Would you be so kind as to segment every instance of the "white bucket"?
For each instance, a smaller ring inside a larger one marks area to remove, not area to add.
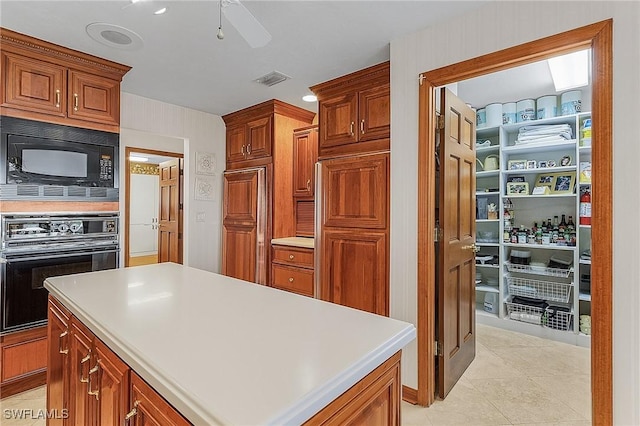
[[[540,97],[536,100],[537,110],[537,119],[542,119],[555,117],[557,114],[557,96],[552,95]]]
[[[515,124],[517,119],[516,120],[517,113],[516,102],[510,102],[502,104],[502,124]]]
[[[536,116],[535,101],[536,100],[530,99],[519,100],[516,104],[517,116],[517,122],[523,122],[528,121],[535,120]]]
[[[502,125],[502,105],[503,104],[499,103],[488,104],[485,108],[486,114],[486,127],[494,127]]]
[[[486,115],[485,110],[483,107],[482,109],[478,109],[476,113],[476,128],[482,128],[486,127]]]
[[[581,112],[581,90],[571,91],[565,92],[561,94],[561,115],[567,115],[576,114]]]

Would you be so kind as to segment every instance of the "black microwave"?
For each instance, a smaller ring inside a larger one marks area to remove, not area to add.
[[[27,197],[34,199],[98,199],[102,201],[118,201],[118,166],[119,134],[8,117],[0,117],[0,199],[23,199]]]

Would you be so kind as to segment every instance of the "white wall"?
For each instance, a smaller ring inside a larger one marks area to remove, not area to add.
[[[638,137],[637,115],[640,110],[640,2],[588,1],[548,2],[496,1],[477,9],[470,14],[450,20],[391,42],[391,109],[392,113],[391,186],[391,316],[416,323],[417,314],[416,294],[417,260],[417,191],[418,77],[420,73],[610,18],[614,19],[614,193],[615,209],[612,208],[614,232],[614,337],[613,359],[614,371],[614,424],[619,425],[640,425],[640,295],[640,221],[637,214],[640,209],[640,175],[637,170],[640,157],[640,141]],[[417,387],[416,343],[403,352],[403,384]]]
[[[225,126],[220,116],[202,112],[126,93],[121,93],[121,164],[124,165],[124,148],[128,146],[184,153],[185,166],[184,223],[184,264],[213,272],[220,272],[221,259],[222,172],[225,166]],[[195,166],[195,152],[213,153],[216,158],[216,172],[213,178],[215,188],[214,201],[194,200]],[[122,209],[124,208],[124,189],[121,187],[120,198]],[[122,187],[124,182],[124,167],[121,166],[120,181]],[[121,211],[122,218],[125,212]]]

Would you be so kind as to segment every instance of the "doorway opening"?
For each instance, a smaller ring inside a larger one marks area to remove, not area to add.
[[[126,147],[125,154],[125,194],[125,266],[137,266],[168,261],[182,263],[182,212],[184,208],[182,194],[183,154],[179,153],[132,147]]]
[[[591,187],[593,225],[591,229],[592,239],[599,242],[592,247],[591,282],[591,315],[593,319],[591,331],[591,361],[592,421],[596,424],[610,424],[612,420],[612,223],[610,212],[612,199],[612,21],[608,20],[428,72],[421,74],[419,141],[419,213],[420,219],[418,232],[418,297],[418,380],[417,403],[429,406],[435,400],[435,368],[436,362],[435,326],[436,286],[434,274],[436,254],[434,233],[436,218],[434,208],[436,196],[434,151],[436,138],[436,88],[467,79],[500,71],[588,48],[592,48],[592,106],[593,140],[592,157],[593,183]]]

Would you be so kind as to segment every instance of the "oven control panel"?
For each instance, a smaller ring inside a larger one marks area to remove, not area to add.
[[[117,239],[119,218],[117,212],[108,214],[88,214],[76,215],[66,214],[42,216],[32,215],[4,214],[0,216],[1,236],[2,248],[6,249],[9,245],[16,245],[22,243],[36,242],[43,244],[68,240],[71,241],[79,239],[85,240],[109,237],[110,240]]]

